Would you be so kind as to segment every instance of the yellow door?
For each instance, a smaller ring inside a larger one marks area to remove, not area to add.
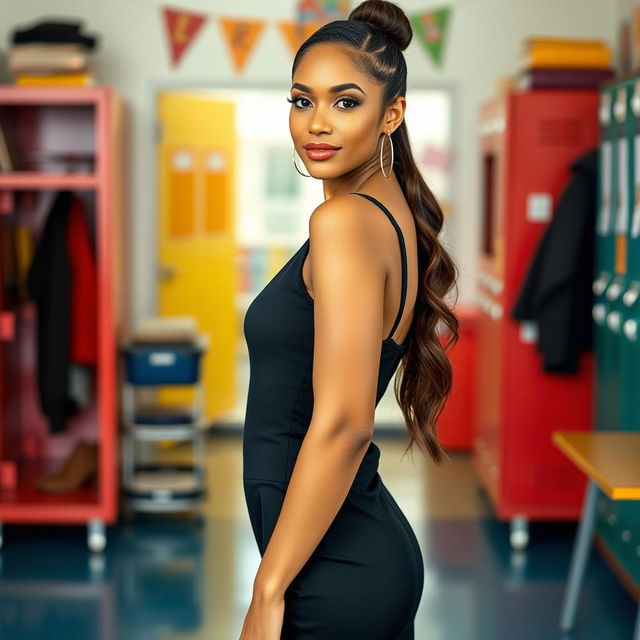
[[[236,288],[235,213],[234,192],[236,136],[235,105],[194,92],[182,91],[166,91],[159,95],[157,108],[158,126],[157,153],[160,214],[158,311],[160,315],[190,315],[196,318],[200,332],[208,336],[209,346],[202,363],[202,369],[205,394],[205,414],[209,421],[234,407],[236,394],[235,375],[237,324],[234,304]],[[189,402],[192,396],[188,389],[163,389],[159,396],[161,402]]]

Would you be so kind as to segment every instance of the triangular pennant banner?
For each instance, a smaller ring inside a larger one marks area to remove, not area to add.
[[[317,30],[321,25],[316,22],[307,22],[303,23],[295,21],[278,21],[278,25],[294,57],[298,50],[305,40]]]
[[[256,19],[242,19],[220,18],[220,24],[233,61],[236,73],[240,73],[244,68],[251,53],[255,47],[257,41],[265,26],[265,21]]]
[[[313,22],[317,21],[321,10],[321,3],[317,0],[298,0],[296,7],[296,21],[303,23]]]
[[[444,46],[450,14],[450,7],[437,10],[433,10],[409,16],[413,29],[422,44],[437,66],[442,67]]]
[[[173,67],[177,66],[183,55],[208,18],[206,14],[191,12],[163,7],[164,20],[170,45],[171,63]]]
[[[314,22],[318,24],[318,28],[326,23],[337,20],[346,20],[350,12],[350,0],[298,0],[296,7],[296,20],[302,23]]]
[[[327,21],[338,20],[347,20],[351,9],[351,0],[320,0],[320,3],[323,8]]]

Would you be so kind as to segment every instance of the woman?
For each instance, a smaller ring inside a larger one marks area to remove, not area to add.
[[[457,319],[443,300],[456,281],[456,267],[436,238],[443,224],[442,211],[414,164],[403,117],[405,112],[406,66],[402,53],[413,35],[405,13],[391,2],[368,0],[352,11],[348,20],[334,21],[317,30],[300,48],[293,63],[290,126],[295,148],[312,178],[323,179],[325,201],[311,213],[308,239],[251,303],[243,324],[250,355],[250,379],[243,442],[243,483],[251,523],[262,558],[240,640],[413,640],[414,620],[423,590],[424,566],[416,535],[377,472],[380,451],[372,441],[375,409],[398,365],[402,362],[402,382],[395,389],[413,443],[439,463],[447,457],[435,434],[435,423],[451,388],[451,368],[435,329],[440,320],[452,331],[448,347],[457,339]]]

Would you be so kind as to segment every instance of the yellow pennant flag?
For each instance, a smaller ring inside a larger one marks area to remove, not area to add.
[[[265,21],[257,19],[244,19],[220,18],[219,22],[225,39],[230,52],[236,73],[241,73],[245,67],[251,53],[254,49],[257,41],[265,26]]]
[[[288,21],[278,21],[279,28],[289,48],[294,56],[304,41],[314,33],[322,24],[315,21],[305,22],[301,22],[290,20]]]

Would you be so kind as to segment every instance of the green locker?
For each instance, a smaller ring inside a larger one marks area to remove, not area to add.
[[[614,123],[613,110],[616,89],[615,85],[602,87],[599,114],[601,133],[597,193],[598,206],[595,241],[595,254],[594,307],[593,306],[595,356],[597,383],[594,390],[594,421],[596,429],[615,428],[616,424],[615,404],[610,401],[614,396],[612,372],[616,367],[615,354],[610,348],[611,336],[606,324],[610,303],[606,295],[614,279],[614,253],[615,241],[613,231],[614,212],[617,206],[617,183],[615,179],[617,172],[617,128]]]
[[[622,318],[620,370],[621,405],[621,420],[620,429],[636,431],[640,429],[640,343],[638,339],[640,320],[640,77],[635,76],[628,83],[629,106],[628,113],[629,160],[628,183],[628,213],[629,223],[627,227],[626,248],[626,262],[627,282],[622,297]],[[619,534],[620,559],[621,563],[636,585],[640,587],[640,503],[636,501],[625,501],[620,503],[620,509],[617,533]]]
[[[628,137],[629,143],[628,199],[628,212],[629,222],[627,226],[626,249],[626,263],[627,279],[626,286],[621,298],[622,343],[620,355],[620,379],[621,397],[620,430],[636,430],[640,428],[638,421],[640,414],[640,346],[638,339],[638,326],[640,322],[640,79],[635,78],[629,86],[629,97]]]
[[[599,211],[596,238],[596,278],[594,282],[594,336],[596,352],[595,427],[601,430],[636,430],[640,428],[640,346],[638,340],[638,326],[640,322],[640,217],[638,200],[640,195],[640,77],[634,76],[601,86],[601,139],[598,190]],[[596,532],[622,569],[636,585],[640,586],[640,503],[633,501],[612,501],[600,491]]]

